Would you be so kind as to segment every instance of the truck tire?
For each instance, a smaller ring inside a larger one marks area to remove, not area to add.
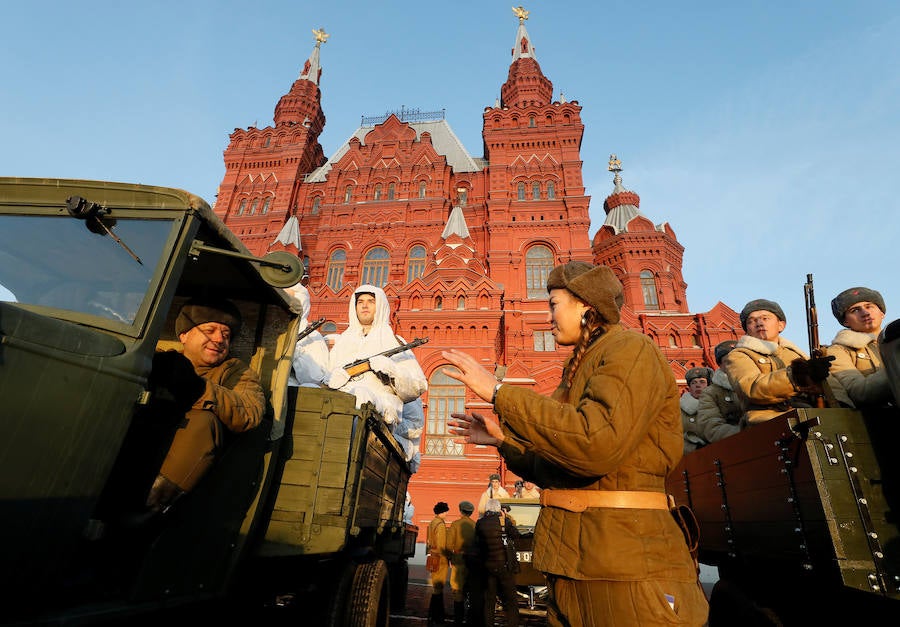
[[[338,585],[334,588],[328,601],[326,627],[346,627],[350,624],[348,620],[350,615],[350,610],[348,606],[348,601],[350,600],[358,565],[351,561],[341,568],[337,576]]]
[[[409,572],[408,563],[406,559],[401,559],[389,568],[390,580],[390,607],[393,612],[403,612],[406,608]]]
[[[348,625],[352,627],[385,627],[389,624],[390,608],[390,585],[387,568],[383,559],[358,565],[354,579],[351,594]]]

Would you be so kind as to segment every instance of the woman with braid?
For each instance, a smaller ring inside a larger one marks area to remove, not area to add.
[[[526,388],[500,383],[470,355],[456,350],[445,351],[442,356],[457,369],[447,373],[464,383],[478,397],[493,404],[493,415],[453,414],[452,431],[468,442],[496,446],[511,471],[542,486],[541,509],[534,534],[534,566],[547,575],[551,593],[548,616],[551,625],[583,626],[604,625],[704,625],[709,609],[684,537],[670,512],[664,480],[682,456],[683,443],[678,390],[669,365],[652,339],[619,325],[623,287],[610,268],[574,261],[554,268],[546,282],[550,298],[548,321],[558,344],[574,347],[556,391],[549,398]]]

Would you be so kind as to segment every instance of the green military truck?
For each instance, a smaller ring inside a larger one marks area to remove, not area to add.
[[[296,284],[303,270],[297,258],[284,252],[254,258],[200,198],[179,190],[119,183],[49,179],[0,178],[0,399],[4,435],[0,442],[0,594],[0,624],[72,624],[127,620],[168,608],[314,589],[326,625],[385,625],[391,608],[405,601],[408,556],[413,555],[417,528],[403,523],[403,508],[410,471],[399,446],[370,404],[356,410],[353,396],[325,389],[287,387],[299,322],[298,303],[281,288]],[[153,353],[178,345],[173,322],[183,301],[198,294],[230,298],[242,312],[244,326],[231,348],[258,373],[267,393],[267,415],[261,426],[244,434],[231,434],[213,467],[197,487],[162,516],[144,516],[145,498],[181,418],[165,389],[153,383]]]

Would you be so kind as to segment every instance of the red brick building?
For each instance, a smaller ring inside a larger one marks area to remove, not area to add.
[[[299,77],[274,108],[274,127],[235,129],[224,155],[226,174],[220,186],[215,211],[255,254],[283,248],[299,253],[308,269],[313,318],[327,317],[326,333],[344,330],[349,296],[360,283],[382,285],[391,302],[396,333],[406,338],[429,337],[429,342],[415,351],[429,380],[421,466],[410,489],[420,527],[427,525],[435,501],[455,502],[478,499],[490,473],[505,470],[493,449],[455,444],[445,430],[450,412],[491,409],[442,372],[441,349],[463,346],[505,382],[549,393],[558,382],[567,351],[555,345],[547,320],[546,279],[553,266],[575,259],[611,265],[626,287],[622,323],[656,338],[682,384],[686,368],[713,363],[712,346],[737,335],[738,315],[721,303],[705,314],[690,314],[681,270],[683,249],[669,224],[655,225],[639,211],[639,195],[622,188],[618,160],[610,159],[616,186],[604,205],[608,217],[590,241],[589,203],[582,179],[581,141],[584,129],[578,101],[553,100],[551,81],[542,73],[524,22],[520,16],[508,76],[496,105],[483,110],[484,156],[468,155],[441,112],[402,111],[367,119],[328,160],[317,140],[325,124],[320,87],[320,48],[328,35],[318,30],[316,44]]]

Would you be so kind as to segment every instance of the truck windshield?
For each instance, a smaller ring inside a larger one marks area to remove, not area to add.
[[[118,218],[112,227],[117,236],[129,246],[141,261],[137,261],[110,236],[95,233],[85,227],[85,222],[66,216],[0,215],[0,300],[55,308],[99,316],[122,323],[133,323],[163,254],[165,243],[173,227],[173,221],[165,219],[136,219]]]

